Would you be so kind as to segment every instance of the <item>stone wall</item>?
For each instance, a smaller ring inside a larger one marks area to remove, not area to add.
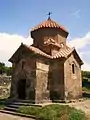
[[[82,85],[81,72],[81,68],[79,64],[76,60],[73,54],[71,54],[68,58],[64,64],[64,71],[65,75],[64,73],[65,88],[65,99],[69,99],[80,98],[82,95]],[[73,73],[72,66],[73,63],[74,65],[74,72],[76,73]]]
[[[57,60],[49,61],[51,60],[46,60],[42,59],[44,60],[37,59],[36,68],[36,103],[40,103],[47,102],[51,100],[51,101],[54,100],[59,100],[64,99],[64,65],[63,61]],[[47,61],[49,62],[46,62]]]
[[[11,97],[15,99],[18,99],[19,95],[18,97],[18,90],[17,89],[19,88],[17,88],[19,80],[24,80],[25,78],[26,82],[26,98],[24,99],[32,99],[30,100],[35,99],[35,84],[36,70],[36,66],[35,59],[27,57],[25,57],[19,61],[15,66],[13,70],[12,80],[11,87]],[[24,65],[21,64],[25,63],[24,64]]]
[[[44,101],[48,101],[50,99],[49,90],[46,88],[48,88],[47,84],[48,86],[48,78],[49,64],[45,63],[46,62],[43,58],[43,60],[39,59],[37,59],[36,66],[36,103],[43,103]]]
[[[48,40],[48,38],[52,38],[53,39],[59,44],[63,42],[65,45],[66,43],[67,34],[61,30],[59,29],[60,30],[56,29],[48,28],[50,29],[46,28],[41,28],[43,29],[40,29],[31,33],[31,35],[34,40],[34,45],[42,50],[47,53],[48,53],[47,50],[46,48],[45,50],[44,42]]]
[[[51,67],[50,70],[52,75],[50,79],[50,87],[51,99],[54,99],[59,100],[64,99],[64,65],[63,61],[58,60],[54,60],[52,64],[51,63]]]
[[[17,99],[18,99],[18,92],[17,88],[19,80],[21,80],[25,79],[26,81],[26,95],[25,99],[27,99],[35,102],[36,103],[42,103],[46,101],[55,100],[59,100],[76,98],[80,97],[82,94],[82,85],[81,74],[81,70],[80,66],[72,54],[72,55],[68,57],[66,61],[64,59],[60,60],[59,59],[55,60],[50,60],[42,57],[41,59],[38,55],[38,57],[24,56],[15,66],[13,71],[11,89],[11,97]],[[75,66],[75,72],[73,75],[72,70],[72,64],[76,65]]]

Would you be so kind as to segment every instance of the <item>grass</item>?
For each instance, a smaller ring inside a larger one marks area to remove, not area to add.
[[[82,90],[86,92],[90,92],[90,88],[86,87],[83,87]]]
[[[79,110],[75,110],[77,109],[67,106],[69,105],[65,105],[53,104],[55,105],[50,105],[43,107],[26,106],[20,107],[18,110],[18,112],[23,114],[37,116],[35,117],[39,120],[86,120],[85,114],[81,111]]]
[[[0,110],[3,110],[5,106],[6,105],[0,105]]]
[[[5,105],[5,101],[4,103],[5,100],[4,99],[0,99],[0,110],[4,109]]]
[[[6,101],[7,103],[8,98],[0,98],[0,111],[2,108],[3,110],[6,105]]]

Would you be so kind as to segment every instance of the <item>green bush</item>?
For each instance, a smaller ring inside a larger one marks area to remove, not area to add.
[[[61,116],[62,117],[64,115],[69,113],[70,109],[70,107],[61,105],[56,104],[58,105],[50,105],[43,107],[39,113],[39,116],[38,117],[42,120],[59,120]]]
[[[18,110],[18,112],[20,112],[24,114],[32,115],[36,116],[39,120],[87,120],[85,119],[85,115],[82,111],[78,110],[74,109],[76,108],[72,108],[66,105],[52,104],[54,105],[50,105],[40,108],[41,107],[26,106],[27,107],[23,106],[25,107],[20,107]]]
[[[73,109],[70,114],[69,116],[69,120],[85,120],[86,119],[84,114],[81,110],[77,110],[73,108]]]
[[[90,78],[90,71],[82,71],[82,77],[89,78]]]
[[[17,112],[23,113],[24,114],[37,116],[40,109],[39,107],[29,106],[23,106],[19,108]]]

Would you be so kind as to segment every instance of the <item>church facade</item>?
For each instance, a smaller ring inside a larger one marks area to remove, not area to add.
[[[42,103],[50,101],[58,100],[66,100],[77,99],[81,97],[82,97],[82,85],[81,70],[81,66],[83,63],[81,59],[75,49],[76,48],[71,48],[66,45],[66,40],[69,33],[68,32],[62,25],[60,25],[54,21],[49,17],[47,20],[41,23],[35,27],[31,30],[31,36],[33,39],[33,44],[28,46],[22,43],[21,44],[20,46],[9,60],[11,62],[12,62],[13,69],[11,85],[11,92],[10,97],[16,100],[19,99],[30,100],[31,102],[38,103]]]

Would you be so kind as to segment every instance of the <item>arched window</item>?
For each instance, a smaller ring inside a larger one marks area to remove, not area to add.
[[[26,63],[25,61],[22,61],[22,69],[23,69]]]
[[[75,74],[75,66],[76,65],[72,64],[72,73]]]

